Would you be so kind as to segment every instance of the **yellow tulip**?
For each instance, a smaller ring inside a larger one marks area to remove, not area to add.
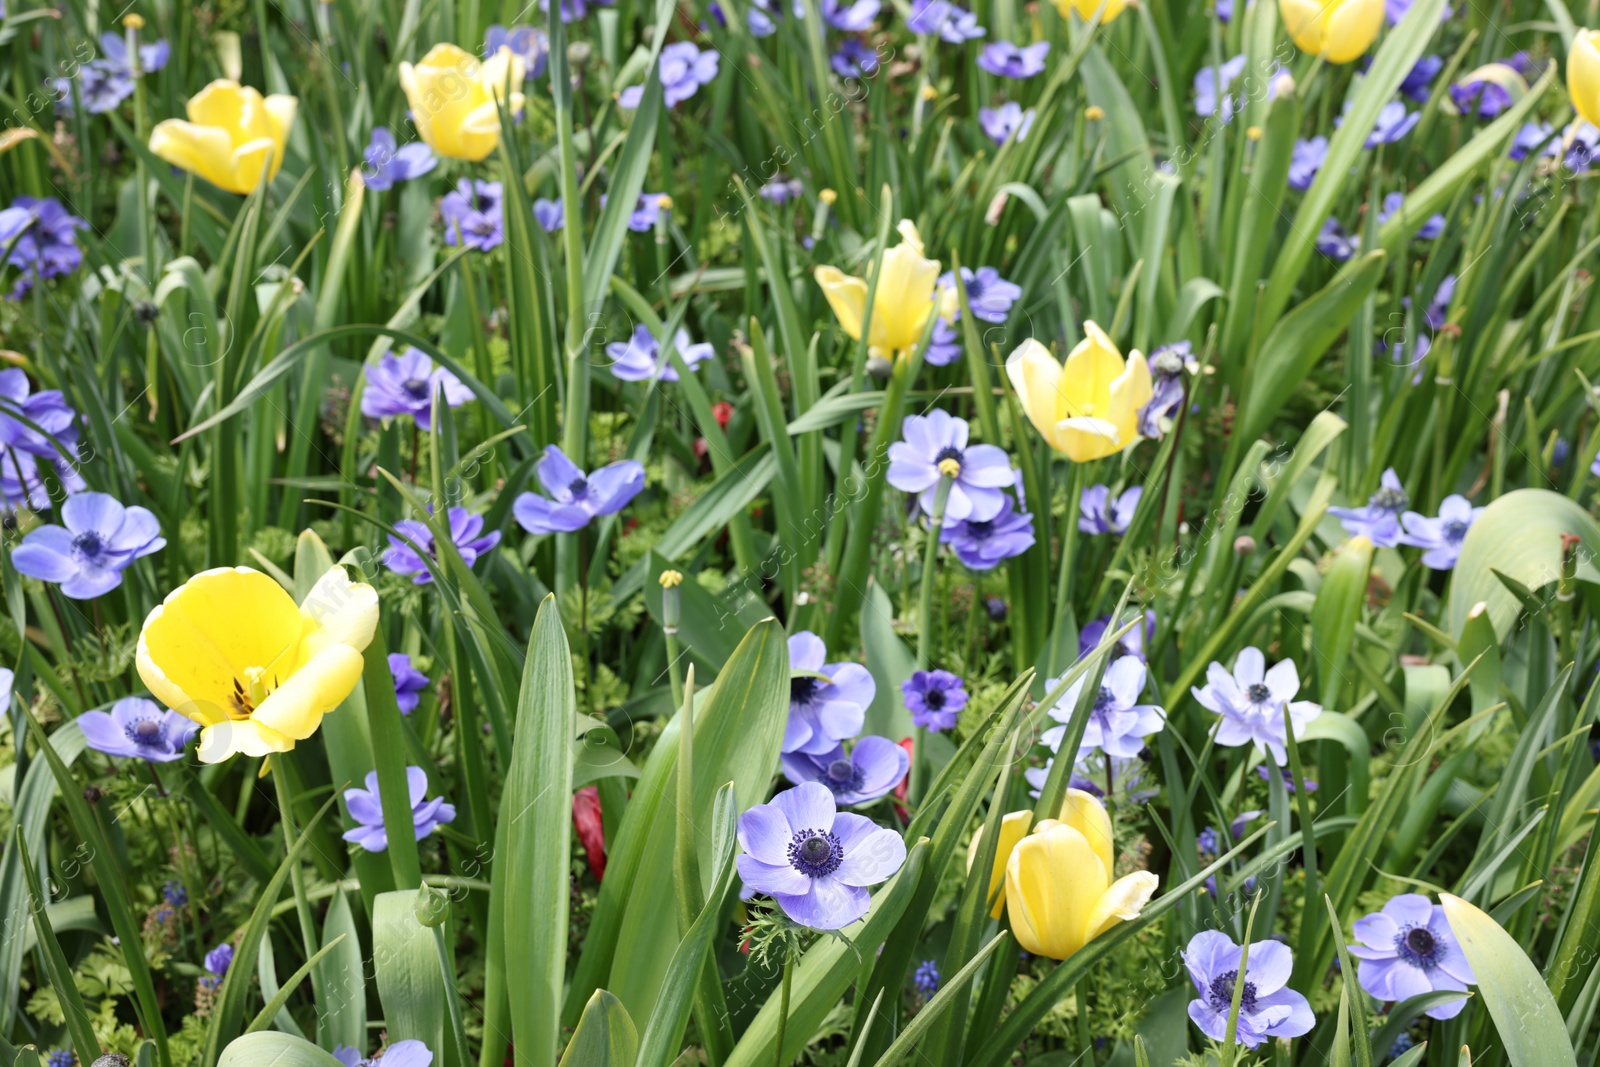
[[[1568,56],[1567,84],[1573,105],[1579,116],[1592,125],[1600,127],[1600,30],[1582,28],[1575,34]]]
[[[1298,47],[1309,54],[1318,55],[1335,64],[1349,63],[1364,54],[1374,41],[1384,21],[1385,0],[1279,0],[1280,12],[1286,29]]]
[[[151,132],[149,147],[153,154],[176,167],[196,175],[229,192],[246,195],[258,188],[264,169],[269,182],[276,177],[283,161],[285,146],[297,112],[296,97],[274,94],[264,98],[256,89],[219,78],[187,102],[188,121],[171,119],[160,122]]]
[[[1062,961],[1117,923],[1138,917],[1158,886],[1156,875],[1143,870],[1112,881],[1113,863],[1110,820],[1100,802],[1090,794],[1070,789],[1059,820],[1044,820],[1012,849],[1005,868],[1006,908],[1019,946],[1031,953]]]
[[[913,348],[920,340],[930,316],[936,313],[948,320],[954,314],[953,289],[937,295],[935,291],[941,263],[925,257],[923,243],[913,222],[904,219],[897,226],[903,240],[885,252],[870,325],[869,350],[885,357]],[[850,337],[859,341],[866,313],[867,279],[846,275],[834,266],[819,266],[813,274],[841,326]]]
[[[1108,814],[1098,799],[1088,792],[1069,788],[1058,813],[1058,819],[1041,822],[1041,826],[1063,823],[1079,831],[1097,852],[1107,870],[1113,869],[1112,830]],[[1003,881],[1010,856],[1016,845],[1025,838],[1031,827],[1033,813],[1030,809],[1006,814],[1002,819],[999,842],[992,868],[986,899],[994,898]],[[981,828],[969,845],[966,867],[969,871],[976,860],[982,837]],[[1005,900],[1002,894],[990,910],[991,917],[999,918]]]
[[[1065,367],[1040,343],[1030,338],[1007,358],[1007,373],[1029,420],[1052,448],[1078,463],[1113,455],[1136,441],[1139,410],[1149,403],[1154,390],[1146,358],[1134,350],[1126,360],[1107,335],[1092,321],[1084,322],[1085,337],[1068,356]]]
[[[506,100],[508,113],[520,112],[525,98],[519,89],[525,77],[524,61],[505,46],[485,61],[452,44],[436,44],[416,66],[402,61],[399,67],[399,80],[410,105],[419,135],[438,155],[474,162],[484,159],[499,146],[500,121],[496,100]]]
[[[332,567],[322,576],[300,606],[273,578],[247,567],[208,569],[175,590],[147,617],[137,643],[136,668],[151,693],[165,705],[203,726],[199,754],[202,761],[215,764],[237,753],[258,756],[287,751],[316,732],[324,715],[338,707],[360,680],[364,664],[362,652],[373,638],[379,614],[377,594],[371,585],[351,581],[342,566]]]
[[[986,892],[986,899],[996,900],[990,911],[991,918],[999,918],[1005,902],[1003,894],[996,893],[1003,883],[1007,862],[1013,849],[1027,834],[1031,826],[1033,813],[1029,810],[1008,813],[1003,816],[1000,832],[1000,838],[991,871],[991,876]],[[982,837],[982,829],[973,837],[968,849],[967,866],[969,872],[976,860]]]
[[[1101,18],[1101,25],[1109,24],[1122,13],[1127,6],[1128,0],[1054,0],[1062,19],[1069,19],[1070,15],[1074,11],[1086,22],[1092,19],[1095,13],[1104,3],[1104,11]]]

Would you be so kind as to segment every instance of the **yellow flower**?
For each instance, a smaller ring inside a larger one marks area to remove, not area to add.
[[[263,98],[256,89],[219,78],[187,102],[188,121],[171,119],[160,122],[152,131],[148,148],[158,157],[179,168],[199,176],[230,193],[248,194],[257,188],[265,168],[268,182],[276,177],[283,160],[285,146],[298,110],[296,97],[275,94]]]
[[[1139,871],[1112,882],[1113,860],[1110,820],[1100,802],[1089,793],[1069,789],[1059,820],[1044,820],[1012,849],[1005,870],[1007,912],[1019,946],[1031,953],[1063,961],[1113,925],[1139,916],[1159,882],[1153,872]]]
[[[1086,22],[1092,19],[1096,11],[1104,4],[1104,10],[1101,20],[1101,25],[1107,25],[1120,15],[1127,6],[1128,0],[1054,0],[1062,19],[1068,19],[1073,10]]]
[[[136,669],[152,694],[170,708],[203,725],[199,755],[203,762],[216,763],[237,753],[258,756],[287,751],[317,731],[323,717],[346,698],[361,678],[364,664],[362,653],[373,637],[379,613],[376,591],[368,584],[351,582],[342,566],[328,569],[300,606],[273,578],[247,567],[202,571],[170,594],[147,618],[137,643]]]
[[[1008,813],[1003,816],[998,847],[996,852],[986,893],[986,899],[996,900],[990,911],[991,918],[999,918],[1005,902],[1003,893],[996,898],[996,890],[1001,887],[1009,857],[1016,844],[1026,836],[1030,829],[1033,813],[1029,810]],[[969,871],[976,860],[982,837],[981,829],[973,838],[969,846],[966,866]]]
[[[1298,47],[1309,54],[1322,56],[1329,62],[1337,64],[1349,63],[1364,54],[1374,41],[1383,23],[1385,7],[1384,0],[1279,0],[1280,12],[1286,29]]]
[[[1579,116],[1592,125],[1600,126],[1600,30],[1582,29],[1575,34],[1568,56],[1567,84],[1573,105]]]
[[[415,125],[424,142],[442,156],[474,162],[483,160],[498,146],[500,123],[496,100],[506,99],[508,113],[522,110],[524,95],[516,89],[522,85],[525,75],[524,61],[504,46],[485,61],[452,44],[437,44],[416,66],[402,61],[399,67],[399,80],[413,112]]]
[[[1069,355],[1064,368],[1042,344],[1031,338],[1009,356],[1006,370],[1026,414],[1049,445],[1077,463],[1113,455],[1136,441],[1138,412],[1150,401],[1153,391],[1147,360],[1136,350],[1126,360],[1104,332],[1092,321],[1084,322],[1085,338]]]
[[[939,303],[935,301],[935,288],[940,272],[940,261],[925,258],[923,244],[913,222],[903,219],[898,226],[903,241],[885,252],[871,320],[869,346],[874,353],[886,356],[914,347],[920,340],[930,315],[937,313],[948,320],[954,314],[953,289],[941,295]],[[813,273],[842,328],[851,338],[860,340],[869,283],[863,278],[846,275],[834,266],[820,266]]]

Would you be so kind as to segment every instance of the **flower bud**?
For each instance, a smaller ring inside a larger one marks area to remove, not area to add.
[[[131,12],[124,16],[122,23],[126,28],[136,30],[142,29],[146,25],[144,18],[139,14]]]
[[[419,887],[413,906],[413,914],[421,925],[431,928],[439,927],[446,921],[450,908],[449,896],[441,890],[425,884]]]
[[[1103,108],[1097,105],[1090,105],[1084,109],[1084,116],[1087,121],[1102,121],[1105,117],[1105,112]]]
[[[1234,542],[1234,552],[1241,557],[1251,555],[1257,549],[1257,542],[1251,535],[1239,535]]]
[[[662,589],[662,630],[665,635],[674,635],[678,632],[681,610],[679,587],[684,579],[680,571],[669,569],[661,573],[658,580]]]
[[[837,202],[838,194],[833,188],[823,188],[818,194],[818,199],[822,204],[830,206]]]

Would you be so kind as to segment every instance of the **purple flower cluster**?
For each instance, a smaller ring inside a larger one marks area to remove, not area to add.
[[[585,528],[594,518],[617,513],[645,487],[645,468],[635,460],[621,460],[587,474],[579,468],[554,444],[548,446],[535,470],[549,497],[530,492],[521,493],[513,503],[513,514],[524,529],[533,534],[572,532]]]
[[[112,32],[105,32],[98,38],[103,57],[83,63],[78,72],[78,92],[86,110],[95,114],[111,112],[134,93],[136,77],[124,37]],[[139,74],[156,72],[166,66],[170,59],[170,45],[162,39],[138,47]],[[53,80],[59,112],[70,115],[73,110],[72,78],[58,77]]]
[[[413,577],[413,584],[424,585],[433,582],[433,574],[418,549],[430,560],[437,561],[438,557],[432,529],[424,522],[414,519],[402,519],[395,523],[395,533],[388,535],[389,547],[383,554],[383,562],[396,573]],[[502,534],[497,530],[482,534],[484,518],[460,506],[448,508],[447,514],[451,539],[466,566],[470,568],[479,556],[486,554],[499,543]],[[429,504],[429,515],[434,511]]]
[[[82,252],[76,242],[76,230],[87,228],[86,220],[70,214],[56,198],[39,199],[28,196],[17,196],[9,207],[0,212],[0,251],[8,250],[5,262],[20,273],[9,295],[11,299],[18,299],[38,281],[68,275],[82,264]]]
[[[384,821],[377,771],[366,774],[365,789],[352,788],[345,791],[344,798],[351,817],[360,825],[345,832],[343,838],[372,853],[387,851],[389,836]],[[456,808],[439,797],[427,801],[428,774],[419,766],[409,766],[407,770],[407,785],[415,840],[421,841],[441,825],[451,823],[456,817]]]
[[[11,555],[18,572],[40,580],[58,584],[63,595],[72,599],[93,599],[121,586],[123,571],[137,559],[160,550],[166,544],[155,516],[144,507],[125,507],[108,494],[85,491],[67,498],[60,508],[63,525],[45,524],[31,530]]]
[[[544,73],[549,53],[548,35],[543,28],[530,25],[513,26],[508,29],[502,25],[496,24],[490,26],[486,33],[483,55],[486,59],[497,54],[501,48],[507,48],[523,61],[526,81],[537,79]]]
[[[702,50],[691,42],[683,41],[667,45],[662,49],[658,63],[659,78],[664,88],[664,104],[669,109],[693,96],[700,87],[711,84],[719,71],[719,54],[711,49]],[[618,98],[619,107],[629,110],[637,109],[642,101],[644,86],[636,85],[623,89]]]

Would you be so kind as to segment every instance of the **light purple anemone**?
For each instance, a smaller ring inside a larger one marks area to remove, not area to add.
[[[225,976],[230,968],[235,956],[235,949],[232,943],[221,943],[208,952],[203,959],[204,968],[212,975],[219,979]]]
[[[1298,139],[1292,149],[1288,175],[1288,184],[1290,188],[1303,192],[1309,189],[1325,161],[1328,153],[1329,141],[1327,137],[1319,135],[1308,139]]]
[[[606,345],[606,351],[613,361],[610,369],[614,377],[624,381],[645,381],[653,379],[670,382],[679,381],[678,371],[667,359],[656,338],[644,324],[638,324],[627,343],[613,342]],[[692,372],[699,363],[715,354],[711,343],[692,343],[687,331],[679,329],[674,336],[674,350]]]
[[[486,33],[483,54],[486,59],[495,55],[503,46],[523,60],[526,81],[537,79],[544,73],[549,53],[548,33],[542,28],[531,25],[514,25],[508,30],[504,25],[496,24],[490,26]]]
[[[437,166],[438,160],[429,146],[421,141],[398,146],[394,135],[386,127],[374,127],[370,142],[364,152],[365,168],[362,175],[367,188],[384,192],[397,184],[429,173]]]
[[[1012,307],[1022,296],[1022,288],[1000,276],[996,267],[982,267],[975,271],[962,266],[961,276],[967,292],[968,303],[975,318],[994,324],[1005,324]],[[947,271],[938,279],[935,296],[936,300],[946,291],[953,292],[956,288],[954,271]],[[957,308],[951,321],[959,320],[960,312]]]
[[[947,366],[959,359],[963,351],[961,335],[950,322],[941,317],[935,320],[934,325],[924,357],[926,363],[933,366]]]
[[[1401,101],[1395,100],[1383,105],[1373,129],[1365,141],[1365,148],[1374,148],[1380,145],[1396,143],[1414,128],[1421,118],[1421,111],[1410,112]],[[1342,115],[1335,124],[1342,122]]]
[[[65,526],[45,524],[30,531],[12,554],[12,561],[21,574],[59,585],[62,594],[72,599],[92,599],[119,587],[122,581],[122,572],[135,560],[165,547],[156,516],[141,506],[126,507],[106,493],[86,492],[68,497],[60,509]]]
[[[791,669],[789,712],[781,752],[819,756],[833,752],[843,740],[855,737],[863,727],[866,710],[876,696],[875,680],[865,666],[851,662],[825,663],[826,649],[822,639],[811,631],[801,631],[787,638]]]
[[[804,191],[804,186],[800,179],[790,177],[781,172],[777,172],[758,191],[761,199],[780,206],[799,199]]]
[[[880,62],[877,52],[853,37],[843,41],[831,57],[830,62],[831,67],[840,77],[860,79],[871,75],[877,71]],[[750,13],[753,18],[757,13],[753,8]]]
[[[1315,240],[1315,246],[1320,253],[1336,262],[1344,262],[1353,257],[1360,247],[1360,236],[1348,234],[1337,218],[1330,216],[1325,221]]]
[[[1231,85],[1243,73],[1248,58],[1242,53],[1227,60],[1218,67],[1204,66],[1195,75],[1193,83],[1196,113],[1202,117],[1217,116],[1224,125],[1230,122],[1240,103],[1228,91]]]
[[[1031,108],[1025,111],[1015,102],[1007,101],[998,108],[981,108],[979,112],[980,126],[995,144],[1002,145],[1015,134],[1017,142],[1024,141],[1031,129],[1035,116],[1035,110]]]
[[[1015,508],[1010,497],[1005,497],[1000,513],[990,520],[965,520],[943,525],[940,536],[941,543],[949,545],[963,564],[973,570],[988,570],[1005,560],[1022,554],[1034,545],[1036,539],[1032,516]]]
[[[627,226],[631,231],[643,233],[651,231],[660,219],[663,211],[662,202],[666,194],[659,192],[641,192],[638,197],[628,219]],[[607,196],[603,194],[600,201],[602,209],[606,205]]]
[[[977,60],[977,66],[993,75],[1018,80],[1026,80],[1042,72],[1051,46],[1048,41],[1040,41],[1022,48],[1007,41],[994,41],[984,46]]]
[[[1236,1030],[1237,1043],[1253,1050],[1271,1038],[1285,1038],[1305,1035],[1315,1026],[1315,1017],[1305,996],[1287,987],[1294,965],[1289,947],[1273,939],[1250,943]],[[1188,1004],[1189,1017],[1207,1037],[1220,1042],[1225,1036],[1244,950],[1221,931],[1205,930],[1193,936],[1183,953],[1184,962],[1199,997]]]
[[[164,710],[151,700],[138,697],[127,697],[115,702],[109,713],[95,710],[83,712],[76,720],[90,748],[107,755],[122,758],[139,758],[154,763],[168,763],[182,758],[187,744],[200,729],[199,724],[171,710]]]
[[[331,1055],[345,1067],[430,1067],[435,1057],[423,1041],[411,1039],[388,1045],[378,1057],[362,1058],[358,1050],[350,1046],[337,1046]]]
[[[970,700],[962,679],[950,671],[936,669],[929,671],[916,671],[901,686],[903,700],[914,725],[936,733],[951,729],[956,725],[960,712]]]
[[[536,469],[549,498],[530,492],[520,493],[513,505],[513,514],[526,531],[536,534],[576,531],[585,528],[594,518],[617,513],[645,488],[645,468],[635,460],[613,462],[586,475],[554,444],[548,446]]]
[[[1165,723],[1165,712],[1156,705],[1138,703],[1145,684],[1146,666],[1135,656],[1121,656],[1105,670],[1100,690],[1093,703],[1077,757],[1080,762],[1097,749],[1113,757],[1136,757],[1143,748],[1145,738],[1162,730]],[[1042,732],[1041,741],[1055,754],[1058,750],[1087,679],[1085,675],[1072,684],[1057,702],[1048,709],[1049,717],[1062,724]],[[1052,690],[1062,679],[1047,679],[1046,690]]]
[[[425,523],[414,519],[403,519],[395,523],[395,534],[388,535],[389,547],[383,554],[384,563],[396,573],[413,576],[413,583],[417,585],[430,584],[434,576],[417,549],[421,549],[431,560],[438,560],[432,529]],[[502,534],[497,530],[482,535],[484,519],[463,507],[450,507],[447,514],[451,539],[469,569],[481,555],[486,554],[499,543]]]
[[[1401,516],[1405,531],[1399,538],[1399,543],[1426,549],[1422,558],[1423,565],[1434,570],[1451,570],[1456,565],[1464,538],[1468,530],[1484,511],[1484,507],[1474,507],[1468,499],[1453,493],[1441,502],[1439,515],[1435,518],[1428,518],[1416,512],[1408,511]]]
[[[1133,518],[1143,491],[1142,486],[1131,486],[1113,500],[1108,487],[1102,484],[1096,484],[1083,490],[1079,503],[1078,529],[1082,532],[1093,535],[1112,533],[1121,534],[1126,532]]]
[[[976,15],[947,0],[915,0],[908,21],[908,27],[916,34],[937,35],[947,43],[958,44],[984,36],[986,32],[985,28],[978,25]]]
[[[997,446],[984,444],[968,445],[969,427],[966,421],[936,408],[925,415],[906,416],[902,424],[903,439],[890,445],[887,481],[898,490],[918,494],[923,511],[932,516],[937,488],[945,469],[953,467],[943,518],[947,521],[990,520],[1000,513],[1005,498],[1000,489],[1013,485],[1014,476],[1007,454]]]
[[[841,929],[865,915],[871,900],[867,888],[893,876],[905,861],[904,840],[893,830],[881,828],[864,816],[837,811],[833,794],[818,782],[808,782],[778,794],[770,803],[754,805],[739,818],[738,837],[744,852],[735,859],[746,888],[772,896],[787,916],[799,924],[818,930]]]
[[[1388,22],[1393,25],[1397,25],[1409,11],[1415,0],[1385,0],[1385,12]],[[1446,4],[1441,15],[1441,23],[1452,17],[1454,10],[1451,5]]]
[[[1399,93],[1416,102],[1423,103],[1429,99],[1431,83],[1443,67],[1443,60],[1439,55],[1423,55],[1413,66],[1399,86]]]
[[[1393,547],[1402,542],[1401,514],[1408,508],[1410,501],[1394,469],[1389,467],[1382,474],[1380,487],[1370,498],[1366,505],[1358,507],[1329,507],[1327,514],[1340,520],[1343,527],[1351,536],[1366,536],[1378,547]]]
[[[1517,133],[1508,152],[1509,158],[1520,162],[1536,149],[1540,149],[1540,155],[1553,157],[1561,154],[1561,139],[1555,135],[1554,127],[1548,123],[1535,121],[1524,124]]]
[[[834,29],[850,33],[860,33],[870,30],[881,9],[880,0],[856,0],[852,3],[848,3],[843,0],[821,0],[820,11],[825,22]]]
[[[1443,233],[1446,223],[1445,216],[1437,213],[1428,217],[1416,232],[1415,237],[1420,240],[1435,240]],[[1403,193],[1391,192],[1384,197],[1377,218],[1378,223],[1382,225],[1395,215],[1404,205],[1405,197]]]
[[[385,852],[390,841],[384,822],[377,772],[372,770],[365,777],[366,789],[352,788],[345,791],[344,798],[351,817],[360,825],[345,832],[343,838],[372,853]],[[409,766],[406,773],[415,839],[421,841],[441,825],[455,821],[456,808],[442,798],[425,799],[428,785],[427,773],[419,766]]]
[[[659,78],[664,87],[664,104],[669,109],[692,97],[701,86],[708,85],[716,78],[719,68],[719,54],[713,49],[702,50],[692,42],[682,41],[667,45],[662,50],[658,61]],[[618,98],[619,107],[629,110],[637,109],[642,101],[644,85],[636,85],[623,89]]]
[[[1453,84],[1449,88],[1449,95],[1457,110],[1464,115],[1474,115],[1481,119],[1494,119],[1512,105],[1510,90],[1498,82],[1485,78],[1470,78]]]
[[[432,398],[438,392],[442,403],[454,409],[473,399],[472,391],[447,369],[435,366],[430,358],[418,348],[409,347],[399,355],[387,352],[376,365],[368,364],[364,369],[366,385],[362,393],[361,411],[368,418],[379,418],[411,416],[421,430],[431,430]]]
[[[1352,924],[1357,944],[1351,944],[1348,951],[1358,959],[1358,983],[1367,993],[1384,1002],[1397,1002],[1437,990],[1466,990],[1477,981],[1471,966],[1459,946],[1442,906],[1431,904],[1426,895],[1402,894],[1389,899],[1380,912],[1370,914]],[[1463,998],[1430,1008],[1425,1014],[1439,1020],[1452,1019],[1462,1011],[1468,998]]]
[[[1133,656],[1142,662],[1146,661],[1145,644],[1155,636],[1157,620],[1154,610],[1146,610],[1144,627],[1135,627],[1114,644],[1111,653],[1113,660],[1126,656]],[[1098,646],[1111,622],[1108,614],[1093,620],[1082,628],[1079,635],[1079,658],[1086,656]]]
[[[1253,646],[1239,651],[1231,674],[1221,663],[1213,661],[1208,668],[1206,685],[1202,688],[1190,687],[1198,704],[1221,716],[1215,736],[1215,743],[1228,748],[1254,743],[1264,748],[1281,768],[1287,761],[1284,713],[1286,706],[1297,740],[1302,736],[1308,723],[1321,714],[1322,708],[1312,701],[1295,701],[1301,684],[1293,660],[1285,659],[1266,670],[1263,653]]]
[[[1161,419],[1174,417],[1185,396],[1183,377],[1185,370],[1192,374],[1198,372],[1198,362],[1193,358],[1191,342],[1184,340],[1159,347],[1146,359],[1152,380],[1152,397],[1139,412],[1138,433],[1143,437],[1159,440],[1163,434]]]
[[[859,739],[847,754],[842,743],[829,752],[815,754],[798,752],[782,754],[781,760],[784,773],[791,783],[798,785],[813,781],[826,787],[839,805],[852,806],[868,804],[888,794],[904,779],[909,767],[909,754],[902,746],[882,736],[866,736]]]
[[[394,682],[396,701],[399,709],[403,715],[409,715],[419,706],[421,693],[431,684],[429,678],[413,666],[411,656],[404,653],[389,653],[387,657],[391,675]]]
[[[440,199],[440,214],[444,226],[446,245],[460,245],[469,249],[487,252],[504,242],[503,186],[501,182],[460,178],[454,190]]]

